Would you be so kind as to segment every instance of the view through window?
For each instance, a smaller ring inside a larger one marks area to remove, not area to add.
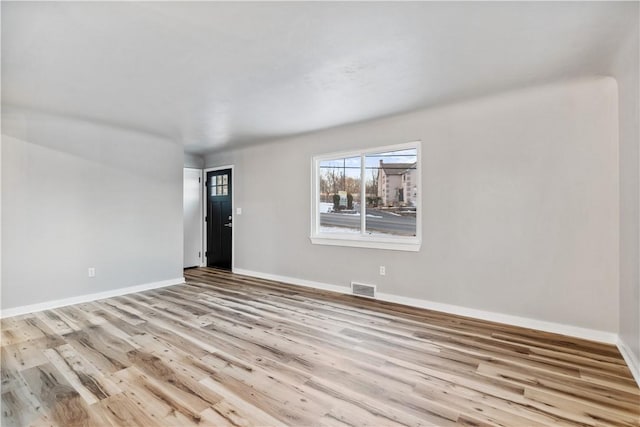
[[[341,157],[323,159],[317,162],[318,195],[317,195],[318,235],[325,234],[331,235],[342,234],[378,237],[415,237],[417,232],[416,222],[418,211],[418,150],[415,146],[410,148],[394,149],[390,151],[369,152]]]

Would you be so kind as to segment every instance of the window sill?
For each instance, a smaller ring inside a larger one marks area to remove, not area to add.
[[[420,250],[421,243],[417,241],[405,241],[394,239],[379,239],[354,237],[341,235],[331,236],[316,236],[310,236],[311,244],[338,246],[354,247],[375,249],[379,249],[416,252]]]

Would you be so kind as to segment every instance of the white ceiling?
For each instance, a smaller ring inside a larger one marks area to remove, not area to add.
[[[183,143],[187,151],[201,153],[388,115],[503,90],[571,77],[607,73],[611,57],[631,26],[637,24],[636,4],[611,2],[529,3],[355,3],[302,2],[296,3],[117,2],[2,2],[2,104],[88,119],[164,136]]]

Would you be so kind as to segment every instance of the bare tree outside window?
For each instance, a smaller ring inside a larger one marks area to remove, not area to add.
[[[319,166],[319,182],[320,186],[319,203],[321,231],[327,233],[335,232],[339,233],[344,232],[359,233],[361,228],[359,219],[361,203],[361,157],[340,158],[322,161]]]

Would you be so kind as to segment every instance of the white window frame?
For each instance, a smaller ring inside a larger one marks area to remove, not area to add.
[[[422,226],[422,210],[421,195],[422,191],[421,140],[407,143],[370,148],[366,149],[317,155],[312,157],[311,178],[311,230],[310,239],[312,244],[342,246],[381,249],[407,251],[419,251],[421,246]],[[417,171],[416,218],[416,236],[393,236],[385,237],[377,235],[369,235],[365,233],[366,213],[366,179],[365,156],[373,154],[403,150],[416,148]],[[319,168],[322,161],[335,159],[345,157],[361,157],[361,206],[364,206],[364,215],[361,214],[361,234],[345,233],[320,233],[319,196],[320,191]]]

